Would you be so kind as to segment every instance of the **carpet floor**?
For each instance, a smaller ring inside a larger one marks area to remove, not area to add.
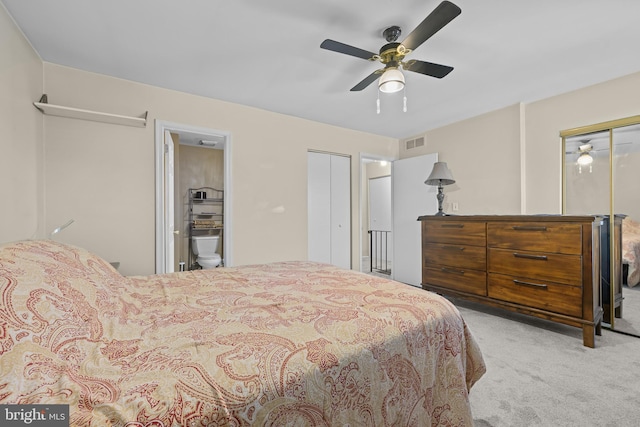
[[[454,303],[459,309],[481,348],[487,365],[487,372],[469,392],[476,427],[523,427],[527,426],[582,427],[634,427],[640,425],[640,339],[603,329],[602,336],[596,336],[596,348],[583,347],[581,329],[454,299]]]
[[[640,336],[640,285],[629,288],[628,286],[624,285],[622,289],[623,302],[622,305],[622,317],[614,319],[614,329]]]

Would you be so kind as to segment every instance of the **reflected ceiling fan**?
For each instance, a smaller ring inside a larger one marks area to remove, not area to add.
[[[582,166],[589,166],[589,172],[592,172],[592,168],[593,158],[591,154],[593,150],[593,146],[590,142],[590,140],[581,140],[577,151],[575,152],[579,155],[576,161],[578,167],[579,173],[582,173]]]
[[[324,40],[320,47],[329,50],[372,61],[379,61],[385,66],[375,71],[354,86],[350,91],[360,91],[364,89],[380,77],[379,84],[379,91],[387,93],[397,92],[403,89],[405,80],[401,70],[410,71],[438,78],[443,78],[452,71],[453,67],[433,63],[419,60],[413,60],[404,61],[405,57],[450,22],[461,13],[461,8],[448,1],[442,1],[400,44],[397,40],[401,33],[401,28],[396,25],[388,28],[382,33],[388,43],[381,47],[378,54],[329,39]]]
[[[576,160],[576,163],[578,167],[578,172],[582,174],[582,168],[589,166],[589,172],[592,172],[592,164],[594,160],[593,156],[599,151],[607,151],[609,148],[603,149],[595,149],[590,139],[583,139],[578,141],[578,148],[572,151],[566,152],[566,154],[577,154],[578,156]]]
[[[589,172],[593,171],[592,170],[592,164],[594,160],[594,156],[599,152],[607,152],[610,150],[608,146],[601,148],[594,148],[594,145],[591,143],[592,139],[584,139],[577,141],[579,144],[577,149],[565,152],[566,155],[577,154],[576,164],[578,165],[578,169],[579,173],[582,173],[582,167],[589,166]],[[624,142],[614,145],[619,148],[622,146],[631,144],[631,142]]]

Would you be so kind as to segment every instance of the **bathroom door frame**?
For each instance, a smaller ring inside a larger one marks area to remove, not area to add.
[[[165,151],[165,131],[181,134],[181,132],[201,134],[203,138],[224,135],[226,140],[223,150],[224,154],[224,204],[223,241],[225,266],[233,266],[232,225],[232,192],[231,169],[231,136],[229,132],[164,121],[155,119],[155,190],[156,194],[155,213],[155,270],[157,274],[165,273],[173,271],[173,265],[166,262],[167,254],[173,245],[174,234],[172,229],[168,229],[171,225],[171,217],[174,211],[174,204],[166,198],[167,187],[173,188],[174,171],[170,169],[174,166],[173,158],[166,160],[165,155],[173,156],[173,150],[168,150],[170,154]]]

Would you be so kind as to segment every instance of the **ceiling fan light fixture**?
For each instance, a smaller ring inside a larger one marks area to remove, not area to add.
[[[582,166],[586,166],[589,165],[593,162],[593,158],[588,152],[584,152],[578,157],[577,161],[578,165]]]
[[[405,82],[404,76],[402,72],[396,68],[388,68],[382,75],[379,80],[378,86],[380,91],[384,93],[394,93],[400,91],[404,88]]]

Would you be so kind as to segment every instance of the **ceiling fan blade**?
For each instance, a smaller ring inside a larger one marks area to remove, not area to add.
[[[448,1],[443,1],[409,34],[401,44],[403,46],[407,49],[414,50],[450,22],[461,13],[461,9],[454,4]]]
[[[449,74],[453,69],[453,67],[442,65],[424,61],[415,60],[411,60],[403,64],[403,69],[431,76],[437,78],[442,78]]]
[[[321,48],[365,59],[370,60],[377,54],[358,48],[339,42],[329,39],[325,39],[321,44]]]
[[[372,83],[378,78],[381,73],[382,70],[376,70],[352,88],[350,91],[360,91],[364,89]]]

